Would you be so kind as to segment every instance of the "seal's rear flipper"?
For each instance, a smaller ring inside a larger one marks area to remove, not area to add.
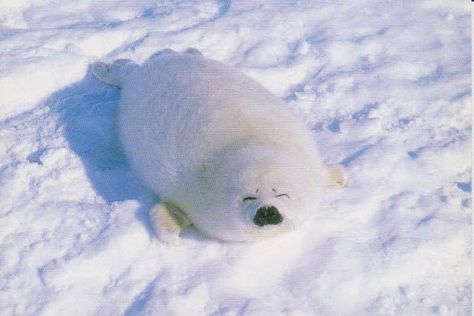
[[[170,203],[162,202],[164,203],[158,203],[151,209],[150,213],[150,217],[153,227],[158,238],[162,241],[167,244],[175,245],[176,246],[180,244],[180,239],[179,235],[182,230],[183,229],[193,224],[186,215],[177,207]]]
[[[139,66],[132,61],[127,59],[120,59],[115,61],[111,64],[107,64],[102,62],[97,62],[92,65],[92,72],[98,79],[107,83],[114,86],[121,87],[122,81],[127,73],[132,69]]]
[[[201,52],[198,49],[194,48],[189,48],[183,53],[190,55],[203,56]]]

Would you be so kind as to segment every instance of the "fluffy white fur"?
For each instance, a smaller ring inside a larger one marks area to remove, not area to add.
[[[166,230],[176,239],[183,220],[176,220],[173,224],[173,218],[187,216],[196,227],[208,235],[224,240],[237,241],[252,241],[291,229],[316,211],[321,188],[325,184],[327,175],[309,130],[285,108],[283,102],[253,80],[236,70],[215,61],[204,58],[193,49],[182,55],[168,50],[153,56],[141,66],[122,60],[110,65],[96,63],[92,69],[98,78],[122,88],[118,119],[118,127],[123,148],[131,165],[153,191],[164,201],[180,209],[183,214],[178,214],[160,203],[152,213],[152,219],[156,224],[158,237],[166,240]],[[277,207],[284,218],[282,224],[259,227],[252,220],[258,207],[270,204]],[[247,196],[257,197],[256,201],[242,201]]]

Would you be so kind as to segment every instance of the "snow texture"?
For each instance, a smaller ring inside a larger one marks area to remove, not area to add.
[[[471,313],[471,85],[470,10],[468,1],[457,0],[381,1],[235,1],[227,0],[215,1],[90,1],[2,1],[0,15],[0,315],[446,315],[467,315]],[[126,58],[141,62],[159,49],[183,50],[196,46],[204,55],[241,69],[287,102],[287,106],[298,112],[312,130],[326,162],[345,165],[350,184],[321,198],[322,210],[317,220],[297,231],[255,244],[224,243],[204,237],[193,228],[185,230],[181,247],[167,247],[154,239],[147,213],[155,199],[130,170],[118,144],[113,126],[120,91],[94,79],[88,67],[93,61]]]

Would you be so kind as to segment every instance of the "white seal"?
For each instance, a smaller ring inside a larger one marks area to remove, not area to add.
[[[150,213],[157,236],[166,242],[177,244],[182,227],[192,224],[207,235],[229,241],[253,241],[292,229],[310,217],[317,209],[322,187],[327,183],[343,183],[342,174],[333,169],[329,173],[322,162],[309,129],[285,108],[285,104],[256,82],[240,72],[215,61],[204,58],[196,49],[190,49],[182,54],[167,50],[155,54],[140,66],[129,60],[119,60],[112,64],[94,63],[92,70],[96,77],[110,84],[122,87],[118,115],[118,130],[123,149],[132,167],[161,201],[153,207]]]

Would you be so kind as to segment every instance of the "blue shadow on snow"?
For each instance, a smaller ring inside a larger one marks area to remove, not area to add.
[[[107,85],[95,79],[89,68],[87,73],[83,79],[56,92],[49,97],[45,103],[51,110],[56,111],[59,115],[58,129],[62,128],[70,147],[82,160],[84,167],[94,189],[108,203],[129,200],[138,200],[141,205],[136,213],[137,218],[143,223],[151,236],[152,230],[148,217],[148,211],[152,203],[151,194],[134,175],[128,164],[120,146],[115,129],[115,123],[120,93],[119,89]]]

